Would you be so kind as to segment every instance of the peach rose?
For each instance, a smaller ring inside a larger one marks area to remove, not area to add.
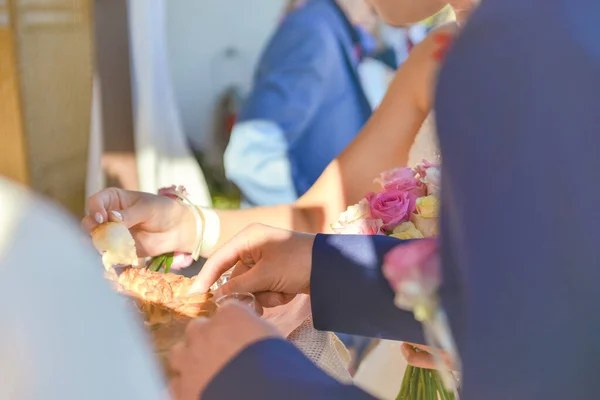
[[[345,234],[368,235],[375,235],[380,234],[382,229],[383,223],[381,219],[358,219],[351,222],[343,223],[338,222],[332,226],[333,231],[338,234]]]
[[[422,197],[427,195],[427,189],[425,185],[419,180],[415,178],[410,178],[412,179],[399,180],[391,182],[384,186],[383,190],[386,191],[394,190],[405,191],[410,193],[416,198]]]
[[[341,213],[336,224],[339,223],[343,224],[346,223],[350,223],[359,219],[369,218],[370,214],[370,209],[369,202],[363,198],[359,203],[349,206],[345,211]]]
[[[397,168],[386,171],[380,174],[380,177],[374,180],[374,182],[379,184],[383,187],[389,184],[394,182],[414,179],[416,174],[411,168],[406,167],[402,168]]]
[[[427,162],[425,159],[420,165],[415,168],[420,178],[420,181],[426,186],[427,190],[427,195],[434,195],[439,197],[441,184],[441,169],[439,165]]]

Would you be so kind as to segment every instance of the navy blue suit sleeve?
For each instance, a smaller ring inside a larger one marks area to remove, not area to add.
[[[339,53],[339,48],[333,33],[317,19],[309,20],[307,13],[296,13],[286,18],[270,41],[259,63],[252,89],[240,113],[239,121],[264,120],[276,123],[284,132],[289,143],[293,143],[304,132],[307,125],[319,108],[326,93],[328,77],[336,72],[334,55]]]
[[[311,282],[311,302],[315,329],[365,336],[419,343],[424,343],[421,325],[414,318],[413,314],[399,309],[393,304],[394,294],[382,273],[383,256],[392,248],[403,243],[399,239],[383,236],[339,235],[317,235],[313,248]]]
[[[462,398],[494,400],[511,399],[598,399],[598,366],[600,347],[599,239],[600,211],[595,205],[600,203],[599,111],[600,77],[600,2],[593,0],[485,0],[473,15],[449,53],[440,75],[435,107],[443,158],[441,239],[444,264],[452,267],[464,285],[465,310],[462,316],[449,315],[459,326],[457,338],[462,357],[465,377]]]
[[[207,387],[202,396],[202,400],[244,399],[279,400],[327,400],[334,399],[357,400],[376,400],[356,387],[339,383],[318,368],[290,343],[280,339],[270,339],[253,344],[248,347],[223,369]]]

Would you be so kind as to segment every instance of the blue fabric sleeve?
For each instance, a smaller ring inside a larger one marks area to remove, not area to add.
[[[424,343],[421,325],[414,318],[413,314],[399,309],[394,305],[394,294],[381,271],[384,256],[391,248],[403,244],[400,239],[384,236],[340,235],[317,235],[313,248],[311,282],[311,302],[315,329],[365,336],[419,343]]]
[[[263,206],[285,204],[294,202],[297,198],[297,194],[292,178],[291,167],[287,152],[287,145],[284,133],[275,123],[268,121],[251,120],[239,123],[235,125],[228,145],[224,155],[224,165],[227,178],[238,186],[246,200],[257,206]]]
[[[357,400],[376,400],[356,387],[339,383],[317,367],[291,344],[281,339],[270,339],[253,344],[244,350],[219,372],[203,393],[202,400],[245,399],[276,400],[329,400],[334,399]]]
[[[289,15],[280,26],[268,45],[259,63],[252,89],[240,113],[239,121],[260,120],[272,121],[280,127],[286,136],[288,143],[293,143],[302,133],[318,109],[327,90],[327,79],[335,70],[335,60],[330,56],[338,52],[336,39],[329,29],[318,21],[308,20],[302,13]]]

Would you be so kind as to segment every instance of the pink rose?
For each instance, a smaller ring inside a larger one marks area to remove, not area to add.
[[[417,302],[422,300],[424,296],[429,296],[435,292],[441,283],[441,269],[438,248],[438,241],[434,239],[418,239],[396,247],[386,254],[384,261],[383,272],[391,287],[396,293],[396,305],[404,309],[412,309]]]
[[[381,219],[374,219],[367,218],[363,219],[358,219],[351,221],[339,221],[332,226],[333,231],[338,234],[346,234],[369,235],[375,235],[380,234],[383,223]]]
[[[391,231],[401,223],[410,220],[410,215],[415,211],[416,205],[416,196],[409,192],[393,189],[385,190],[376,194],[370,192],[367,196],[370,206],[370,211],[373,218],[381,219],[383,222],[383,229],[387,231]]]
[[[171,266],[171,270],[180,270],[186,268],[191,265],[194,261],[190,253],[174,252],[173,262]]]
[[[425,185],[415,178],[409,178],[411,179],[397,180],[389,183],[384,186],[383,190],[386,191],[396,190],[401,191],[405,191],[410,193],[417,198],[421,197],[426,196],[426,189]]]
[[[389,170],[385,172],[381,173],[379,178],[375,179],[375,183],[379,184],[383,187],[393,182],[399,181],[410,180],[415,178],[415,172],[410,168],[407,167],[403,168],[397,168]]]

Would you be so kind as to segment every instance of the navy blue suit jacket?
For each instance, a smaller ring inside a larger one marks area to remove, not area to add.
[[[442,250],[445,282],[441,294],[457,340],[464,367],[464,400],[598,399],[597,381],[600,362],[600,289],[600,184],[600,39],[600,2],[596,0],[484,0],[451,50],[440,76],[436,107],[439,133],[443,153]],[[392,307],[392,292],[380,274],[381,256],[399,241],[384,237],[338,236],[318,236],[313,251],[312,300],[316,328],[419,342],[421,329],[410,315]],[[253,345],[228,365],[207,390],[205,398],[315,399],[369,399],[361,390],[337,384],[307,362],[292,346],[275,340]]]

